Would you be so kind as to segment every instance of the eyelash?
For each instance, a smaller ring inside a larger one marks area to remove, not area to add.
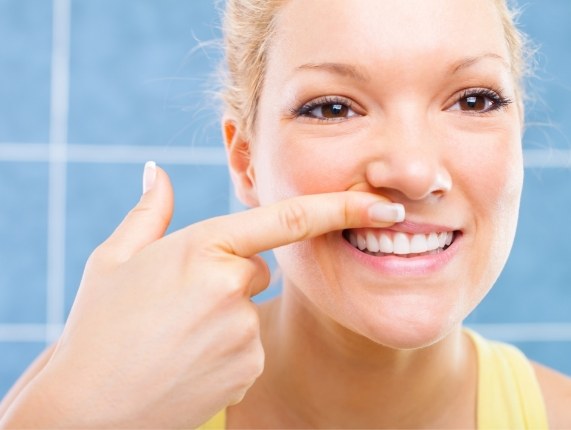
[[[476,96],[480,97],[484,97],[492,101],[492,106],[484,111],[476,112],[464,112],[471,115],[485,115],[497,110],[506,109],[513,101],[503,95],[503,91],[499,89],[474,88],[465,90],[461,93],[452,106],[467,98]],[[352,100],[338,96],[324,96],[306,103],[299,107],[290,109],[291,113],[294,118],[300,117],[304,117],[323,122],[335,121],[339,121],[339,118],[320,118],[310,114],[311,111],[319,107],[337,104],[342,105],[348,109],[352,109]]]
[[[299,117],[305,117],[316,120],[325,122],[332,121],[339,121],[339,119],[333,118],[321,118],[313,116],[309,113],[313,110],[319,107],[329,105],[336,105],[334,104],[342,105],[347,108],[351,110],[353,102],[349,99],[343,97],[337,96],[324,96],[306,103],[299,107],[290,109],[292,116],[296,118]]]
[[[476,115],[483,115],[488,114],[494,111],[505,109],[513,102],[510,98],[503,96],[503,90],[499,89],[473,88],[475,89],[470,89],[464,90],[460,96],[456,99],[453,105],[469,97],[477,96],[481,97],[485,97],[492,101],[492,106],[486,110],[478,112],[466,112],[467,114]]]

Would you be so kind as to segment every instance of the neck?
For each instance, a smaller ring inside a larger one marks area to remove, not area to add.
[[[341,326],[317,310],[293,288],[286,288],[283,296],[261,307],[262,339],[266,353],[266,369],[243,401],[244,411],[251,404],[257,419],[265,428],[329,428],[430,427],[435,428],[475,426],[476,364],[471,346],[458,327],[436,344],[418,350],[397,350],[380,345]],[[262,417],[259,410],[265,411]]]

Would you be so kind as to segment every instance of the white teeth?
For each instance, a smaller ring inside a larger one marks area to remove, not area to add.
[[[440,247],[441,247],[439,243],[438,236],[436,233],[430,233],[430,234],[428,237],[428,249],[430,250],[434,250],[439,248]]]
[[[396,254],[407,254],[411,253],[409,239],[405,233],[397,232],[393,238],[393,244],[394,248],[393,252]]]
[[[448,232],[446,238],[446,245],[450,245],[452,242],[453,238],[453,234],[452,232]]]
[[[446,244],[447,233],[445,232],[443,232],[438,234],[439,246],[441,248],[443,248]]]
[[[423,253],[428,251],[428,243],[426,235],[422,234],[415,234],[410,241],[410,252],[413,253]]]
[[[354,233],[350,233],[349,238],[351,244],[356,248],[358,247],[358,243],[356,235]]]
[[[376,236],[370,231],[369,231],[366,236],[367,248],[370,252],[379,252],[380,248],[379,246],[379,242]]]
[[[366,242],[365,238],[360,235],[357,235],[357,247],[361,250],[367,249],[366,248]]]
[[[386,234],[382,233],[380,237],[380,251],[384,253],[393,253],[394,248],[393,246],[393,242],[390,237]]]
[[[453,232],[444,232],[438,233],[434,232],[427,234],[409,234],[401,232],[383,232],[379,234],[372,230],[366,230],[366,232],[361,233],[354,231],[349,232],[348,238],[350,243],[356,248],[375,254],[395,254],[399,255],[414,254],[422,254],[426,253],[433,254],[441,252],[446,246],[451,244],[454,237]]]

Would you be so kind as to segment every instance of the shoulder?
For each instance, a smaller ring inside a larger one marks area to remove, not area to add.
[[[546,406],[550,428],[557,429],[571,429],[571,378],[554,370],[537,363],[531,362],[537,376],[544,398]]]

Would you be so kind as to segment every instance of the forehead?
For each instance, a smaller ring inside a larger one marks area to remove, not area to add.
[[[276,31],[269,54],[270,63],[284,71],[303,64],[337,62],[369,66],[370,71],[385,71],[388,66],[393,71],[409,71],[427,66],[436,67],[441,62],[451,63],[459,58],[474,57],[490,53],[509,59],[501,18],[493,0],[290,0],[281,8],[276,21]]]

